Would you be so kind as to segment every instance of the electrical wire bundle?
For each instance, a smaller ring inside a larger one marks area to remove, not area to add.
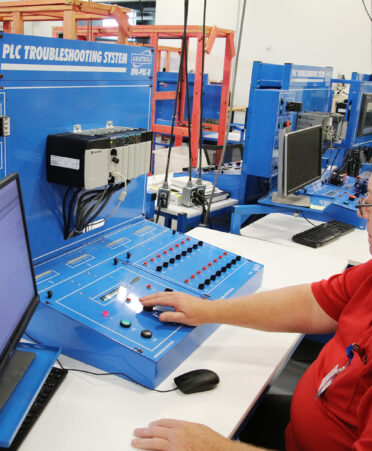
[[[65,240],[85,232],[87,228],[91,225],[102,212],[108,204],[114,194],[125,187],[119,198],[119,202],[111,214],[101,221],[105,221],[113,215],[125,198],[126,192],[126,181],[125,183],[109,184],[103,188],[86,191],[81,188],[77,188],[73,193],[73,187],[68,187],[64,195],[62,208],[64,232],[64,236]]]

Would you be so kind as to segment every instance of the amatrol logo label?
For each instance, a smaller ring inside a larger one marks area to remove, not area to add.
[[[131,62],[133,65],[133,67],[139,67],[143,65],[147,65],[152,64],[152,52],[149,50],[147,50],[141,53],[133,53],[131,56]]]

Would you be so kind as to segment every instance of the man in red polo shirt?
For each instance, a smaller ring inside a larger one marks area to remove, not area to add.
[[[318,334],[335,332],[334,336],[324,347],[318,357],[302,377],[294,393],[291,408],[291,420],[286,431],[286,451],[328,451],[351,450],[363,451],[372,450],[372,259],[364,264],[353,267],[327,280],[265,292],[239,298],[210,302],[181,293],[159,293],[145,297],[141,300],[144,306],[159,305],[169,305],[175,308],[175,312],[163,312],[160,316],[161,321],[197,325],[205,323],[223,323],[271,331],[296,332]],[[226,451],[244,451],[262,449],[252,445],[230,441],[203,425],[177,420],[163,419],[151,423],[147,428],[135,429],[132,444],[135,448],[151,450]],[[372,177],[368,186],[368,194],[359,207],[358,214],[366,219],[370,253],[372,254]]]

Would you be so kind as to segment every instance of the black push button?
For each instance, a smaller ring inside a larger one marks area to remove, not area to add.
[[[187,255],[187,251],[182,251],[182,256],[186,256]]]
[[[231,263],[227,263],[226,266],[227,268],[231,268]]]
[[[221,276],[221,271],[219,270],[215,272],[217,273],[216,274],[218,277]]]
[[[169,264],[168,262],[164,262],[163,265],[163,267],[167,268]]]
[[[207,279],[204,281],[205,285],[210,285],[210,279]]]
[[[170,258],[169,262],[170,264],[174,264],[175,262],[175,258]]]
[[[142,330],[141,332],[141,336],[145,338],[147,338],[147,339],[152,337],[152,332],[149,330]]]
[[[167,287],[163,290],[166,292],[173,292],[174,290],[168,287]]]
[[[216,275],[211,275],[210,279],[213,281],[216,279]]]
[[[195,243],[194,245],[193,243],[193,249],[197,249],[198,247],[199,246]]]
[[[200,247],[203,246],[204,242],[203,244],[203,241],[199,241],[198,244]]]
[[[161,272],[162,270],[162,266],[157,266],[156,269],[156,271]]]
[[[177,259],[175,260],[180,260],[181,259],[181,255],[179,254],[177,254],[175,258]]]
[[[191,248],[193,247],[189,247],[187,250],[188,253],[191,253],[193,249]]]
[[[224,272],[226,272],[226,267],[224,266],[225,267],[221,267],[221,271]]]
[[[204,284],[202,283],[200,283],[198,287],[198,288],[202,290],[203,288],[204,290]]]
[[[231,262],[234,266],[236,263],[236,259],[232,259]]]
[[[241,256],[236,256],[236,260],[239,261],[241,261],[242,256],[241,258]]]

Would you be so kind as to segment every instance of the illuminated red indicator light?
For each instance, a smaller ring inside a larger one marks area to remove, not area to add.
[[[142,263],[144,264],[142,265],[148,265],[148,262],[146,261]]]
[[[145,287],[150,288],[153,286],[151,284],[146,284],[148,285]]]
[[[223,255],[226,255],[224,256],[228,255],[227,252],[224,252]]]
[[[185,283],[189,283],[189,279],[185,279],[184,283],[185,281]]]
[[[212,266],[212,263],[210,262],[209,261],[208,266]]]
[[[153,261],[151,262],[155,261],[155,258],[151,258],[150,261]]]
[[[201,274],[201,271],[199,270],[198,269],[197,274]]]
[[[185,239],[188,241],[190,241],[190,238],[188,237]]]
[[[167,251],[165,250],[162,252],[165,254],[167,254]]]
[[[173,247],[170,247],[169,250],[172,251],[173,249]]]
[[[103,311],[102,314],[102,316],[107,317],[109,316],[109,312],[107,311]]]
[[[161,254],[157,254],[157,257],[160,258],[161,256]]]
[[[196,276],[193,274],[191,276],[192,279],[195,279]]]
[[[208,268],[204,266],[202,269],[205,270]]]
[[[185,244],[185,240],[184,242],[182,239],[181,244]]]
[[[215,259],[212,261],[216,263],[216,262],[219,260]]]
[[[222,259],[223,258],[222,255],[218,255],[220,256],[217,258]]]

